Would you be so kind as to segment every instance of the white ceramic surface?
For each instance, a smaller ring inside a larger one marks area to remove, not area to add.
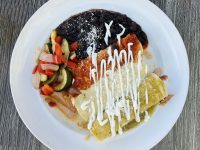
[[[131,148],[137,150],[150,149],[155,145],[168,133],[175,123],[179,116],[183,108],[187,95],[189,79],[189,69],[188,60],[185,47],[181,38],[176,28],[164,13],[152,3],[147,0],[61,0],[51,0],[44,5],[32,16],[23,29],[17,40],[12,56],[10,67],[10,83],[14,102],[20,116],[25,124],[34,136],[49,148],[59,150],[69,149],[96,150],[108,150],[112,149],[119,150]],[[33,57],[34,52],[37,47],[41,47],[50,34],[51,30],[57,26],[63,21],[72,15],[92,8],[100,8],[112,10],[127,14],[130,17],[142,26],[148,37],[150,45],[150,49],[159,65],[165,69],[165,74],[169,75],[168,88],[170,93],[175,95],[172,100],[163,107],[159,107],[148,123],[144,123],[140,126],[120,136],[106,140],[103,142],[97,142],[93,138],[88,141],[84,140],[86,133],[79,129],[56,112],[48,107],[46,105],[40,97],[39,92],[33,89],[31,82],[31,73],[34,66]]]

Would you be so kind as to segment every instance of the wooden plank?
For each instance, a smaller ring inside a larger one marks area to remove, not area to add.
[[[200,150],[200,145],[199,141],[200,137],[200,76],[200,6],[200,0],[150,0],[164,11],[174,23],[182,36],[187,49],[190,66],[190,85],[188,97],[183,111],[178,121],[169,133],[158,145],[153,148],[153,150]],[[0,0],[0,65],[1,63],[0,72],[0,150],[19,150],[17,149],[24,150],[30,149],[37,150],[46,150],[48,149],[37,140],[28,130],[22,122],[17,113],[13,103],[9,85],[9,64],[12,51],[16,40],[20,32],[24,25],[34,12],[43,4],[48,0],[28,0],[30,1],[22,0]]]

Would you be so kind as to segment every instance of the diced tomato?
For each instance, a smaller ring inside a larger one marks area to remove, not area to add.
[[[55,39],[55,42],[59,44],[61,44],[62,40],[62,37],[61,36],[57,36]]]
[[[42,69],[40,64],[38,64],[37,71],[38,72],[44,74],[45,74],[45,71]]]
[[[38,71],[37,70],[38,65],[36,65],[33,70],[32,73],[33,74],[34,74]]]
[[[54,74],[55,73],[51,70],[45,70],[45,74],[49,77],[52,77]]]
[[[41,87],[41,90],[42,94],[47,95],[51,95],[54,91],[54,89],[50,86],[47,84],[45,84],[45,85]]]
[[[32,72],[32,74],[35,74],[36,72],[43,73],[44,75],[44,70],[42,70],[41,65],[41,64],[45,64],[45,62],[43,61],[39,61],[38,65],[36,65]]]
[[[77,42],[73,42],[70,46],[71,51],[76,51],[78,48],[78,42],[76,41]]]
[[[71,68],[72,69],[76,68],[77,67],[77,63],[76,63],[72,61],[67,61],[67,67]]]
[[[64,63],[63,62],[63,57],[62,56],[54,55],[53,58],[54,63],[59,65],[60,64]]]
[[[56,43],[55,46],[55,54],[58,56],[62,56],[62,49],[60,45]]]

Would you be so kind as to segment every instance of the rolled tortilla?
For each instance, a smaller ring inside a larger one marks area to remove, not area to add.
[[[151,107],[157,104],[164,98],[168,95],[166,87],[164,83],[156,74],[152,73],[151,73],[149,74],[148,74],[144,81],[140,84],[139,88],[140,96],[140,111],[141,115],[143,113]],[[106,138],[111,136],[111,131],[109,122],[107,123],[103,126],[100,125],[98,121],[95,121],[90,131],[95,137],[95,138],[99,140],[103,140]],[[125,117],[122,117],[122,121],[120,123],[121,127],[125,126],[126,125],[135,119],[135,115],[132,110],[131,117],[131,119],[127,121]],[[146,104],[146,98],[145,93],[147,87],[148,93],[148,104]],[[116,119],[116,132],[118,128],[118,122]]]

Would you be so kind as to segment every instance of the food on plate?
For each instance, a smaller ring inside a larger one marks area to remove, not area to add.
[[[151,58],[151,54],[148,50],[148,40],[146,34],[138,24],[125,15],[116,12],[99,9],[94,9],[76,15],[69,18],[52,31],[50,36],[43,48],[36,51],[36,65],[32,72],[33,76],[33,86],[40,91],[42,96],[49,106],[57,108],[80,127],[89,131],[93,134],[96,139],[103,140],[109,137],[121,134],[138,124],[149,119],[157,105],[167,103],[172,96],[168,94],[165,82],[169,77],[155,71],[151,71],[146,60]]]

